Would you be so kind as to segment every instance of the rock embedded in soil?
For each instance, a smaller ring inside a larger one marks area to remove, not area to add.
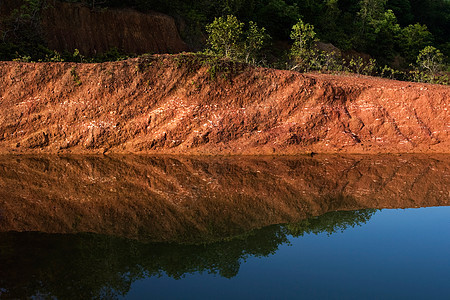
[[[377,78],[343,75],[303,74],[295,72],[251,67],[222,61],[218,68],[205,57],[196,55],[157,55],[123,61],[97,64],[0,62],[0,153],[120,153],[228,155],[330,153],[449,153],[449,110],[450,88],[445,86],[394,81]]]

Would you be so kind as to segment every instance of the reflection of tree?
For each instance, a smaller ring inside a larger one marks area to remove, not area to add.
[[[288,235],[300,236],[306,233],[333,232],[366,223],[375,212],[374,210],[365,210],[361,211],[328,213],[320,217],[289,225],[276,225],[256,230],[240,236],[213,243],[191,245],[175,244],[148,243],[94,234],[65,235],[33,233],[0,233],[0,290],[5,297],[20,298],[27,298],[34,295],[49,296],[66,299],[77,298],[109,298],[126,294],[134,281],[147,277],[166,275],[173,278],[178,279],[189,273],[204,272],[215,274],[228,278],[236,276],[242,262],[251,256],[259,257],[268,256],[275,253],[280,245],[288,242]]]
[[[342,232],[351,227],[360,226],[365,223],[374,215],[377,210],[375,209],[365,209],[367,210],[353,211],[342,211],[330,212],[318,217],[316,217],[304,220],[298,223],[288,224],[284,226],[292,236],[297,237],[302,236],[305,234],[317,234],[325,232],[329,235],[340,231]]]

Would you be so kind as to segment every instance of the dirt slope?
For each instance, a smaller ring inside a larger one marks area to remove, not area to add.
[[[32,157],[22,156],[0,156],[0,231],[37,231],[51,233],[91,232],[152,241],[195,242],[219,239],[274,224],[297,222],[308,217],[321,215],[329,211],[374,208],[407,208],[450,205],[450,159],[448,155],[356,156],[277,157],[256,158],[252,157],[203,158],[199,157],[165,157],[159,158],[142,156],[108,157]]]
[[[205,63],[206,57],[182,55],[175,56],[163,55],[101,64],[45,63],[33,64],[13,62],[0,62],[0,153],[159,153],[190,154],[295,154],[311,152],[328,153],[342,152],[347,153],[450,153],[449,131],[450,127],[450,88],[445,86],[400,82],[367,77],[316,75],[260,68],[253,68],[227,63]]]

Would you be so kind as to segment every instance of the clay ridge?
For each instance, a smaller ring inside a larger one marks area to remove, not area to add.
[[[394,81],[369,77],[341,76],[310,74],[251,67],[228,62],[210,62],[208,57],[196,55],[157,55],[124,61],[98,64],[0,62],[0,153],[106,153],[222,154],[297,154],[314,152],[325,153],[449,153],[449,110],[450,88],[444,86]]]

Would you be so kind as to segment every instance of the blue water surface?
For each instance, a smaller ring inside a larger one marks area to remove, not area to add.
[[[448,299],[450,293],[450,207],[433,207],[431,208],[385,210],[377,211],[366,224],[347,229],[330,235],[326,233],[310,234],[295,238],[290,235],[288,243],[281,244],[275,254],[265,257],[247,257],[241,264],[237,275],[229,279],[216,274],[187,274],[181,279],[176,280],[167,276],[145,278],[132,283],[130,290],[125,299],[275,299],[285,298],[306,299]]]

